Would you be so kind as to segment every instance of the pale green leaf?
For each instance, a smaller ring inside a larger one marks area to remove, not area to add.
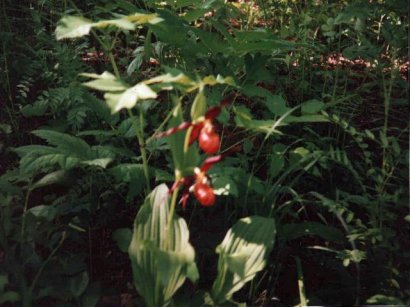
[[[186,277],[195,277],[194,260],[195,257],[194,250],[189,243],[189,232],[185,220],[174,215],[171,221],[171,228],[168,228],[169,212],[169,189],[164,183],[154,189],[147,197],[135,220],[133,236],[128,250],[131,261],[134,279],[134,283],[139,293],[144,299],[148,307],[155,306],[166,306],[170,301],[177,289],[182,286]]]
[[[61,183],[60,182],[65,180],[67,175],[67,172],[63,170],[59,170],[48,174],[43,177],[34,184],[32,188],[33,189],[42,187],[57,183]]]
[[[135,25],[131,22],[124,18],[120,19],[106,20],[104,20],[97,22],[93,24],[93,27],[102,28],[104,28],[108,26],[115,26],[121,29],[128,30],[133,30],[135,29]]]
[[[108,79],[97,79],[95,80],[83,83],[84,86],[97,90],[101,91],[110,92],[123,91],[127,89],[127,86],[122,82],[118,80]]]
[[[131,22],[138,24],[150,23],[151,24],[156,24],[164,20],[161,18],[156,14],[148,14],[136,13],[132,15],[130,15],[125,17],[125,19]]]
[[[29,212],[38,218],[42,218],[48,221],[52,221],[55,217],[57,213],[57,209],[55,207],[51,206],[43,205],[39,205],[28,210],[28,212]]]
[[[186,86],[192,86],[196,84],[196,83],[187,76],[185,74],[181,73],[174,75],[170,73],[168,73],[150,79],[144,82],[145,84],[160,83],[175,83],[180,84]]]
[[[235,83],[232,77],[227,77],[225,78],[220,75],[217,75],[216,79],[215,77],[211,75],[206,77],[202,80],[203,85],[208,85],[213,86],[217,84],[222,84],[235,85]]]
[[[84,73],[78,74],[81,76],[82,76],[95,79],[113,80],[116,80],[116,76],[111,73],[107,71],[104,71],[103,73],[99,75],[100,74],[90,73]]]
[[[96,159],[95,159],[83,161],[80,163],[87,165],[93,166],[97,166],[102,168],[106,168],[108,164],[112,162],[114,160],[111,158],[98,158]]]
[[[69,38],[75,38],[84,36],[90,33],[91,28],[104,28],[110,26],[114,26],[121,29],[128,30],[135,30],[135,24],[142,24],[146,23],[155,24],[160,22],[163,20],[156,14],[148,14],[136,13],[136,14],[124,17],[119,19],[103,20],[96,22],[90,20],[83,17],[77,16],[65,16],[59,20],[57,27],[55,32],[57,40]]]
[[[230,299],[234,293],[244,286],[244,284],[254,278],[257,273],[263,269],[266,263],[266,258],[273,246],[276,230],[275,224],[273,219],[255,216],[244,218],[238,221],[227,233],[223,241],[216,249],[219,254],[218,267],[218,275],[213,285],[211,295],[216,304],[220,304]]]
[[[83,17],[75,16],[66,16],[59,20],[55,33],[57,40],[61,40],[61,39],[81,37],[81,36],[88,35],[93,25],[92,21]]]
[[[149,99],[156,99],[157,95],[150,87],[143,83],[138,83],[138,84],[128,89],[121,93],[106,93],[104,96],[107,102],[113,113],[115,113],[124,108],[130,109],[134,107],[138,100]]]

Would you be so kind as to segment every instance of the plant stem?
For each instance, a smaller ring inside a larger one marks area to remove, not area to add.
[[[50,255],[48,255],[47,259],[44,261],[34,277],[33,281],[27,291],[28,300],[31,305],[31,297],[33,293],[34,287],[36,286],[37,282],[44,270],[46,266],[50,261],[61,246],[63,243],[66,237],[66,232],[64,231],[61,236],[61,238],[56,247],[51,251]]]
[[[108,53],[110,61],[114,71],[114,75],[115,74],[117,78],[120,78],[120,75],[117,64],[116,64],[114,56],[111,50],[108,50]]]
[[[296,264],[297,268],[298,282],[299,293],[300,299],[300,306],[307,306],[308,302],[306,298],[305,287],[304,283],[304,279],[301,262],[299,257],[295,257]]]
[[[151,189],[150,187],[149,176],[148,162],[146,149],[145,148],[145,144],[143,136],[143,117],[142,110],[140,110],[140,114],[139,117],[140,121],[138,124],[137,120],[134,115],[130,109],[128,109],[128,113],[132,120],[136,128],[136,134],[138,143],[140,150],[143,163],[143,169],[146,182],[147,193],[149,193]],[[138,126],[142,126],[140,127],[138,129]]]
[[[169,231],[170,231],[173,218],[175,212],[176,202],[179,190],[179,187],[177,187],[173,192],[171,201],[169,215],[167,225],[167,229],[169,235]]]
[[[25,229],[26,219],[26,213],[27,213],[29,197],[32,190],[31,187],[29,187],[26,194],[24,204],[22,220],[21,229],[21,234],[20,232],[21,238],[21,243],[23,243]]]
[[[169,232],[171,229],[172,222],[175,211],[176,204],[177,202],[177,198],[179,190],[179,187],[178,187],[174,189],[172,196],[168,221],[167,226],[168,235],[170,234]],[[187,153],[188,155],[189,143],[190,136],[192,129],[192,127],[190,127],[187,132],[185,136],[184,145],[184,160],[185,160]],[[178,182],[182,179],[181,178],[180,172],[176,172],[176,176],[175,181]],[[169,245],[169,235],[167,241]]]

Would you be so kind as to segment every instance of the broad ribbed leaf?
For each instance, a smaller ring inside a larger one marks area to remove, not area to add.
[[[223,241],[217,248],[217,253],[219,253],[218,268],[218,275],[213,285],[211,294],[214,301],[218,304],[230,299],[234,293],[244,286],[244,284],[254,278],[257,273],[263,269],[266,263],[266,258],[273,246],[276,230],[275,223],[273,219],[254,216],[240,219],[227,233]]]
[[[169,214],[169,191],[166,185],[162,184],[154,189],[154,190],[146,199],[144,204],[137,215],[134,225],[134,231],[129,250],[129,254],[131,261],[135,286],[146,302],[147,306],[165,306],[169,304],[173,295],[176,291],[183,283],[187,277],[194,280],[197,276],[197,272],[194,260],[195,254],[194,250],[189,243],[189,232],[185,221],[181,218],[174,216],[169,230],[167,226]]]

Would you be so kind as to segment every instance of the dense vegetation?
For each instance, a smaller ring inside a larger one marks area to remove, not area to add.
[[[305,0],[204,1],[102,0],[83,1],[49,0],[2,0],[0,11],[0,136],[0,306],[226,306],[242,304],[257,306],[384,304],[410,304],[410,228],[408,166],[409,156],[408,98],[408,26],[409,6],[406,0],[343,1]]]

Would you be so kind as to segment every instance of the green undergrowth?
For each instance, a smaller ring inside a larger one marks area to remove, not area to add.
[[[9,306],[261,306],[346,305],[409,305],[408,281],[410,272],[408,164],[409,158],[408,93],[408,1],[395,0],[377,1],[224,1],[220,0],[134,1],[120,0],[64,1],[3,1],[0,5],[0,237],[0,305]],[[221,147],[211,154],[201,142],[189,142],[194,130],[210,123]],[[204,181],[216,198],[208,208],[194,187]],[[221,155],[219,160],[200,175],[195,168],[207,165],[207,158]],[[214,117],[206,117],[213,106],[221,112]],[[171,130],[185,122],[191,124],[177,132]],[[185,207],[179,201],[190,194]]]

